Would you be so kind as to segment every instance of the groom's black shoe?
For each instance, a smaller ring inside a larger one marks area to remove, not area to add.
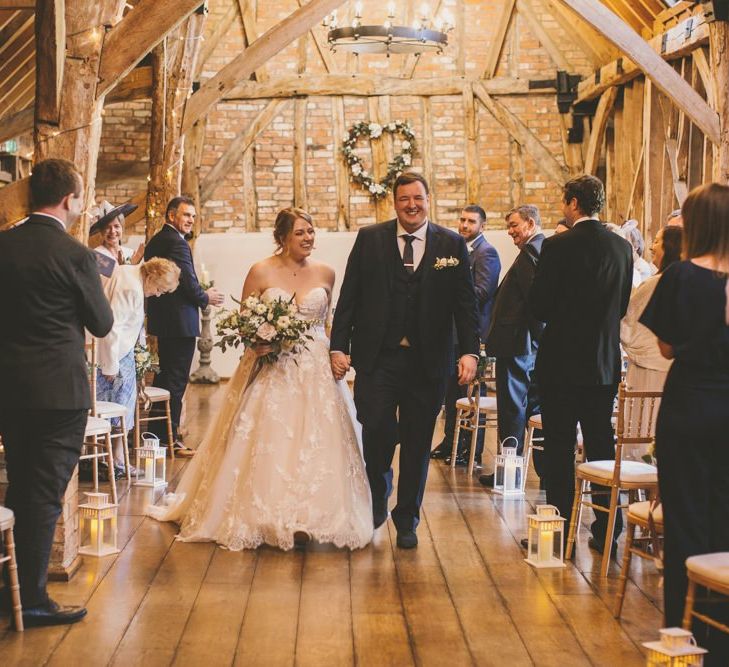
[[[375,530],[384,524],[389,516],[389,511],[385,508],[386,509],[380,510],[373,509],[373,524]]]
[[[435,448],[431,451],[430,456],[431,459],[438,459],[442,460],[450,456],[451,450],[451,445],[444,440]]]
[[[53,601],[49,599],[47,604],[29,608],[23,608],[22,613],[23,624],[26,628],[69,624],[76,623],[85,617],[87,612],[85,608],[81,607],[62,607]]]
[[[404,549],[412,549],[418,546],[418,539],[414,530],[398,530],[396,543],[399,548]]]

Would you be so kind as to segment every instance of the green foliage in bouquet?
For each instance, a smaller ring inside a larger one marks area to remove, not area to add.
[[[159,373],[159,363],[157,355],[151,352],[146,346],[136,342],[134,350],[135,365],[136,377],[138,381],[142,380],[147,372]]]

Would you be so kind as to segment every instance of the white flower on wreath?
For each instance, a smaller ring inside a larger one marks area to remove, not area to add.
[[[406,153],[407,154],[403,154],[402,158],[403,164],[408,165],[410,165],[412,160],[410,155]]]
[[[441,270],[446,268],[459,266],[460,262],[458,258],[451,256],[447,257],[437,258],[433,266],[434,270]]]
[[[356,163],[352,165],[351,170],[352,174],[356,176],[361,174],[363,171],[363,169],[361,165],[357,163]]]
[[[397,126],[395,122],[390,122],[389,124],[388,122],[387,129],[390,131],[395,131]]]
[[[369,133],[372,138],[377,138],[381,136],[383,129],[381,125],[377,123],[370,123],[368,127]]]
[[[406,150],[410,149],[411,145],[410,141],[404,140],[401,144],[402,149]]]

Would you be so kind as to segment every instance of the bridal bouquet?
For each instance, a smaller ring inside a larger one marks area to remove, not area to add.
[[[234,299],[241,307],[237,311],[223,311],[222,316],[217,323],[217,333],[220,338],[215,344],[224,351],[230,347],[238,347],[241,343],[248,347],[258,344],[272,345],[273,351],[261,358],[265,363],[274,363],[283,352],[294,354],[307,346],[307,340],[313,340],[312,336],[305,332],[316,322],[300,318],[294,295],[289,299],[281,297],[271,300],[262,300],[259,296],[250,295],[242,303]]]
[[[135,369],[137,380],[139,381],[143,380],[146,373],[151,371],[158,372],[158,360],[157,355],[153,353],[144,345],[139,342],[135,344],[134,353]]]

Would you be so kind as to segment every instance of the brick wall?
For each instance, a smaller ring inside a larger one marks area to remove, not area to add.
[[[419,59],[413,77],[479,76],[483,73],[503,3],[474,0],[442,0],[441,5],[453,17],[464,16],[464,25],[450,33],[450,44],[442,54],[428,54]],[[461,96],[432,97],[433,190],[436,202],[434,215],[441,224],[453,224],[466,195],[464,110]],[[292,100],[254,141],[254,180],[258,228],[270,228],[279,208],[293,204],[294,105]],[[333,228],[336,224],[335,160],[341,159],[335,150],[339,139],[335,137],[331,97],[309,97],[306,106],[306,182],[308,206],[319,226]],[[515,204],[511,180],[515,149],[505,129],[477,102],[480,203],[487,210],[490,226],[502,227],[504,213]],[[114,105],[107,110],[99,160],[148,160],[150,105],[147,101]],[[529,28],[527,20],[515,13],[508,32],[496,76],[529,79],[553,79],[557,67]],[[209,113],[201,170],[203,179],[235,136],[245,129],[270,100],[222,101]],[[221,181],[201,211],[206,232],[242,231],[246,229],[243,174],[240,163]],[[559,161],[563,162],[559,118],[554,94],[532,94],[497,98],[534,132]],[[523,199],[540,207],[548,227],[560,217],[560,185],[550,181],[530,154],[524,153]],[[311,75],[327,72],[312,38],[308,35],[305,62],[295,41],[265,65],[265,75],[272,78],[295,75],[302,66]],[[362,56],[358,59],[343,52],[332,55],[338,73],[402,76],[406,57]],[[203,81],[214,74],[244,49],[244,30],[237,14],[223,38],[215,45],[200,74]],[[545,10],[540,0],[533,0],[532,6],[543,27],[576,72],[590,72],[590,64]],[[409,120],[421,148],[423,143],[423,100],[415,96],[389,97],[390,120]],[[352,227],[375,222],[375,206],[368,193],[351,183],[348,212]],[[258,0],[256,15],[259,34],[288,15],[297,5],[289,0]],[[100,187],[97,194],[114,202],[128,199],[146,186],[139,178]],[[344,97],[345,127],[368,117],[367,99],[359,97]],[[229,0],[211,0],[205,35],[209,38],[218,20],[228,12]],[[384,21],[385,3],[365,3],[365,18]],[[357,149],[370,169],[371,158],[368,144],[362,141]],[[340,23],[351,17],[351,1],[339,11]],[[397,0],[398,13],[403,21],[406,1]],[[414,168],[422,168],[423,156],[415,156]],[[400,150],[397,138],[393,150]]]

